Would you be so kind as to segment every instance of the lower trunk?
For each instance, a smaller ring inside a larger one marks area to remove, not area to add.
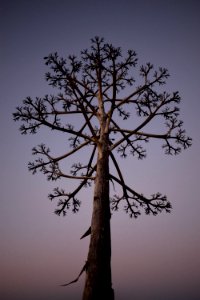
[[[83,300],[98,300],[103,299],[114,300],[114,293],[112,288],[111,273],[111,246],[110,223],[110,215],[109,192],[109,170],[108,151],[98,156],[96,175],[94,194],[92,219],[91,226],[91,237],[88,256],[87,263],[86,279],[85,286],[83,294]]]

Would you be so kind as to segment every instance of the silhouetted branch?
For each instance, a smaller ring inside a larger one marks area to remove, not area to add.
[[[88,230],[82,235],[80,239],[82,239],[91,234],[91,225]]]
[[[29,162],[28,167],[30,172],[31,171],[34,175],[37,171],[38,170],[42,172],[42,173],[47,175],[47,179],[50,180],[56,180],[59,178],[80,179],[78,180],[87,179],[94,180],[94,177],[88,176],[88,174],[91,168],[91,163],[92,163],[89,159],[89,164],[84,167],[87,171],[86,174],[81,174],[81,176],[77,176],[77,172],[71,172],[72,175],[68,175],[62,172],[60,168],[58,163],[59,161],[64,159],[73,154],[85,146],[90,142],[86,141],[88,142],[83,143],[77,147],[63,155],[58,157],[52,157],[50,154],[50,149],[48,148],[43,144],[39,145],[38,147],[34,147],[32,150],[32,154],[34,155],[38,155],[43,156],[49,160],[45,161],[44,162],[43,158],[39,157],[34,161],[36,162]],[[92,158],[94,155],[94,149],[92,152]]]
[[[71,204],[72,204],[72,210],[75,214],[78,211],[80,206],[81,202],[76,198],[75,197],[82,188],[83,187],[85,186],[88,180],[90,180],[93,173],[96,169],[96,164],[90,171],[88,174],[89,175],[82,180],[82,181],[74,191],[70,193],[66,193],[63,189],[59,189],[58,187],[53,190],[53,193],[49,194],[48,196],[50,200],[55,200],[53,199],[59,198],[58,201],[58,207],[62,207],[57,209],[56,208],[55,212],[58,216],[59,215],[62,213],[64,215],[66,215],[66,210],[68,210],[69,209]]]
[[[83,131],[74,130],[73,126],[69,124],[64,125],[66,126],[61,125],[60,119],[58,117],[61,113],[60,111],[58,115],[55,110],[53,112],[49,112],[47,106],[45,105],[46,99],[36,98],[35,104],[33,101],[30,97],[28,97],[23,101],[24,105],[23,107],[17,107],[17,111],[13,114],[15,122],[16,121],[20,120],[24,123],[20,128],[21,134],[25,134],[29,132],[32,133],[36,133],[37,131],[41,126],[41,125],[46,126],[54,130],[55,130],[74,135],[74,136],[83,138],[87,140],[94,141],[94,136],[92,139],[87,133],[87,135],[82,132]],[[48,119],[50,115],[54,116],[53,120],[48,120]],[[88,123],[89,121],[92,116],[88,118]],[[93,132],[94,134],[95,136],[95,132]]]
[[[140,209],[140,207],[144,209],[146,214],[151,214],[156,215],[163,210],[167,212],[171,212],[171,205],[169,201],[168,202],[166,196],[163,196],[159,193],[153,194],[150,199],[143,196],[143,195],[138,193],[125,184],[122,180],[118,178],[111,174],[110,173],[110,177],[120,185],[122,186],[123,192],[122,196],[114,195],[114,196],[111,200],[111,208],[115,211],[119,209],[119,205],[121,201],[126,202],[125,207],[124,205],[125,212],[129,214],[130,218],[134,216],[136,218],[141,214]]]
[[[83,272],[87,271],[88,264],[87,260],[85,264],[86,265],[84,265],[79,274],[77,278],[74,280],[68,283],[60,285],[64,287],[74,283],[78,281],[80,277],[83,273]]]
[[[113,162],[119,176],[119,177],[123,191],[123,195],[127,200],[128,198],[128,196],[127,191],[125,187],[125,184],[122,173],[121,172],[120,168],[112,152],[111,153],[111,158]],[[112,179],[114,179],[113,177]]]

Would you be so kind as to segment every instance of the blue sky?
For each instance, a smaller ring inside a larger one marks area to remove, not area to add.
[[[80,299],[84,283],[84,274],[78,283],[66,288],[59,287],[59,285],[75,278],[84,264],[87,254],[89,239],[80,240],[80,236],[84,233],[90,223],[92,190],[86,190],[81,194],[82,206],[78,215],[69,214],[64,218],[54,215],[55,204],[48,201],[47,196],[54,186],[42,174],[33,176],[27,171],[27,162],[32,160],[31,151],[32,147],[44,141],[56,149],[62,149],[64,142],[60,136],[53,137],[45,131],[33,136],[21,136],[18,130],[19,124],[13,122],[12,114],[26,96],[41,96],[52,92],[45,81],[44,74],[47,70],[44,64],[43,57],[55,51],[64,56],[71,54],[79,55],[80,51],[90,46],[90,39],[98,34],[125,51],[130,48],[137,52],[140,64],[150,61],[157,67],[162,66],[168,68],[171,75],[165,87],[167,91],[179,91],[182,98],[180,115],[188,134],[193,138],[193,146],[176,157],[169,157],[164,154],[159,143],[151,143],[146,160],[138,161],[132,158],[119,162],[130,185],[147,195],[159,191],[167,195],[173,206],[172,214],[164,214],[154,217],[143,215],[136,220],[130,220],[123,210],[112,216],[112,257],[113,285],[117,300],[127,299],[146,300],[196,300],[200,298],[199,280],[200,274],[200,217],[199,185],[200,171],[199,157],[200,147],[200,101],[199,73],[200,67],[200,36],[199,0],[167,0],[114,1],[46,0],[40,1],[2,0],[0,4],[0,33],[1,37],[0,58],[0,79],[1,91],[0,132],[1,142],[0,146],[1,180],[0,223],[1,251],[0,268],[4,271],[0,284],[0,291],[3,300]],[[71,182],[66,182],[66,187],[70,188]]]

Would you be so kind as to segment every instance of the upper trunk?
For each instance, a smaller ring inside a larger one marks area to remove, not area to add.
[[[88,255],[85,287],[82,300],[96,300],[103,299],[114,300],[114,294],[112,289],[111,274],[111,246],[110,223],[110,215],[109,192],[109,162],[108,139],[106,135],[100,141],[99,147],[96,174],[93,204],[93,210],[91,226],[91,237]]]

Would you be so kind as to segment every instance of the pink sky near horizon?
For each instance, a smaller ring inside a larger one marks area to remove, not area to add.
[[[27,163],[32,160],[31,148],[44,140],[53,146],[58,145],[62,152],[64,142],[59,135],[51,140],[51,134],[44,131],[34,136],[21,136],[18,130],[20,124],[12,122],[12,114],[26,96],[42,96],[51,91],[44,79],[44,74],[47,70],[42,58],[55,50],[62,55],[77,54],[90,45],[90,39],[96,35],[104,36],[106,41],[121,47],[124,52],[130,48],[137,52],[140,63],[151,61],[156,66],[167,67],[171,75],[166,86],[166,91],[179,90],[183,101],[180,106],[180,114],[187,132],[193,139],[193,146],[176,157],[166,156],[158,142],[152,142],[146,159],[139,161],[132,158],[120,161],[126,180],[139,192],[149,195],[158,191],[167,195],[173,206],[172,214],[163,213],[155,217],[143,215],[136,220],[132,220],[124,213],[123,208],[112,216],[112,256],[113,286],[117,300],[200,300],[200,217],[199,185],[200,171],[199,159],[200,147],[200,123],[199,119],[200,107],[199,97],[200,43],[199,37],[200,25],[200,2],[180,0],[159,1],[155,0],[117,1],[83,1],[45,0],[41,1],[3,0],[0,4],[0,33],[1,37],[0,58],[1,105],[0,118],[0,135],[1,139],[0,154],[1,171],[0,232],[0,267],[1,271],[0,290],[0,298],[4,300],[49,300],[80,299],[84,283],[84,274],[79,282],[63,289],[59,285],[74,279],[78,274],[86,259],[89,239],[80,240],[80,236],[85,232],[89,225],[91,217],[91,209],[92,189],[84,190],[81,194],[82,205],[79,213],[75,215],[69,212],[64,219],[53,214],[56,205],[48,200],[47,196],[59,182],[53,184],[47,181],[44,175],[31,175],[27,169]],[[66,181],[66,188],[70,188],[72,182]]]

